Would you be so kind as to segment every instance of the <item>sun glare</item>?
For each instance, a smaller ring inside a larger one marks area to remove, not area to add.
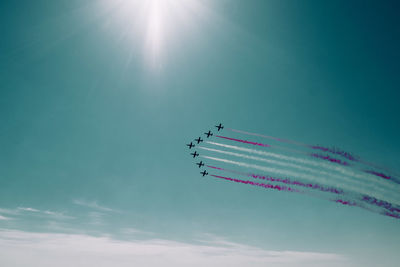
[[[118,32],[119,40],[124,42],[129,41],[137,49],[138,43],[143,51],[144,59],[149,66],[154,67],[158,67],[164,63],[164,59],[167,53],[171,48],[169,44],[181,41],[185,38],[186,34],[190,34],[192,26],[198,26],[199,21],[207,17],[208,12],[204,1],[198,0],[98,0],[99,7],[102,9],[102,13],[106,15],[105,23],[108,29],[115,33]]]

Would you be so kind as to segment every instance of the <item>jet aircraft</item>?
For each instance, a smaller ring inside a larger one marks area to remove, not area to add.
[[[190,150],[193,146],[194,147],[196,146],[191,142],[190,144],[186,144],[189,148]]]
[[[213,136],[213,132],[212,134],[210,130],[206,133],[204,133],[207,137],[208,138],[211,136]]]
[[[218,132],[219,131],[224,128],[224,125],[223,127],[221,123],[217,126],[214,127],[218,128]]]
[[[193,155],[193,158],[196,158],[194,157],[199,156],[199,155],[196,151],[193,153],[190,154]]]
[[[195,139],[195,142],[196,140],[198,145],[200,142],[204,142],[203,141],[200,136],[198,139]]]
[[[203,172],[200,172],[204,178],[205,175],[209,175],[208,174],[205,169]]]
[[[198,164],[197,162],[196,165],[200,166],[198,167],[200,168],[205,165],[204,164],[201,160]]]

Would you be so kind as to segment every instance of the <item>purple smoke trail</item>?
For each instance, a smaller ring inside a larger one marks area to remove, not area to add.
[[[382,173],[370,170],[364,170],[364,172],[375,175],[376,176],[389,180],[391,180],[399,184],[400,184],[400,181],[395,178],[391,176],[386,175]]]
[[[362,201],[363,201],[369,204],[374,205],[385,208],[386,209],[393,213],[394,212],[400,212],[400,206],[392,204],[388,202],[381,200],[365,195],[362,196]]]
[[[309,155],[315,158],[317,158],[330,161],[331,162],[339,164],[345,166],[350,166],[350,164],[348,162],[340,160],[340,159],[333,158],[328,155],[325,156],[323,155],[312,153],[310,154]]]
[[[256,145],[264,147],[271,147],[270,145],[266,144],[258,143],[250,141],[238,139],[222,136],[216,135],[216,137],[225,139],[239,142],[249,144]]]
[[[308,145],[308,147],[309,147],[316,150],[320,150],[325,152],[329,152],[330,153],[339,155],[344,157],[352,161],[358,161],[360,160],[351,154],[351,153],[343,151],[343,150],[334,149],[320,146],[316,146]]]
[[[243,180],[232,178],[222,176],[214,175],[210,174],[210,176],[231,181],[238,183],[248,184],[265,188],[274,189],[281,191],[298,192],[299,192],[298,190],[290,188],[290,187],[275,185],[260,183],[244,180]]]
[[[295,185],[313,189],[317,189],[324,192],[329,192],[337,194],[343,194],[343,190],[334,188],[332,187],[324,187],[320,185],[316,184],[307,184],[297,181],[293,181],[289,179],[288,178],[284,179],[268,176],[264,176],[250,173],[246,173],[222,168],[209,165],[205,165],[207,167],[219,170],[248,176],[253,178],[267,180],[273,182],[279,182],[287,184]]]
[[[305,193],[289,187],[268,184],[258,183],[250,181],[237,179],[233,178],[210,174],[210,176],[216,177],[217,178],[235,182],[237,183],[248,184],[265,188],[271,189],[275,189],[281,191],[285,191],[294,192]],[[340,199],[330,199],[330,202],[331,201],[342,204],[343,205],[351,206],[355,206],[372,211],[374,211],[368,208],[353,201],[346,200]],[[383,211],[379,213],[386,216],[389,216],[395,218],[400,219],[400,215],[392,212]]]

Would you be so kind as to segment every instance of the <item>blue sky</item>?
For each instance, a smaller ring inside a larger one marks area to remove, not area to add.
[[[235,1],[130,1],[126,0],[40,1],[2,1],[0,5],[2,33],[0,71],[0,265],[25,266],[25,259],[39,266],[70,266],[79,264],[67,256],[60,261],[59,255],[85,255],[87,266],[111,266],[108,262],[135,263],[144,266],[159,266],[153,255],[163,255],[165,266],[196,266],[242,266],[249,262],[254,266],[338,266],[395,266],[399,259],[399,220],[352,207],[347,207],[315,198],[265,190],[209,178],[201,179],[185,144],[220,122],[229,127],[315,144],[338,147],[400,172],[399,79],[397,74],[399,58],[398,4],[394,1],[377,2],[371,1]],[[87,244],[93,250],[79,250],[78,243]],[[34,249],[26,258],[19,257]],[[50,255],[42,265],[43,255]]]

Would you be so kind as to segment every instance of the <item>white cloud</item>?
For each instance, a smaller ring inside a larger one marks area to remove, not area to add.
[[[17,207],[19,208],[11,209],[6,209],[0,208],[0,213],[11,215],[20,216],[33,216],[46,217],[48,218],[61,220],[64,219],[73,219],[76,217],[68,216],[61,212],[57,212],[48,210],[41,210],[30,207]]]
[[[33,212],[41,212],[38,210],[33,208],[27,207],[18,207],[18,210],[26,211]]]
[[[11,220],[11,218],[0,215],[0,220]]]
[[[110,208],[104,206],[100,206],[96,201],[88,201],[80,199],[76,199],[72,201],[74,202],[73,203],[77,205],[86,207],[99,210],[101,211],[114,212],[112,211],[116,212],[117,211]]]
[[[344,257],[338,254],[294,251],[271,251],[236,243],[229,242],[225,244],[221,240],[217,243],[209,242],[202,244],[193,244],[157,239],[142,241],[121,241],[105,237],[95,237],[79,234],[33,233],[14,230],[0,230],[0,266],[37,266],[44,267],[57,266],[61,267],[72,266],[87,266],[106,267],[117,266],[121,267],[130,266],[144,266],[148,267],[169,266],[179,267],[188,266],[205,266],[214,267],[227,266],[231,267],[246,266],[258,267],[265,266],[344,266],[348,263]]]
[[[12,215],[16,215],[18,214],[18,210],[13,210],[0,208],[0,213]]]

